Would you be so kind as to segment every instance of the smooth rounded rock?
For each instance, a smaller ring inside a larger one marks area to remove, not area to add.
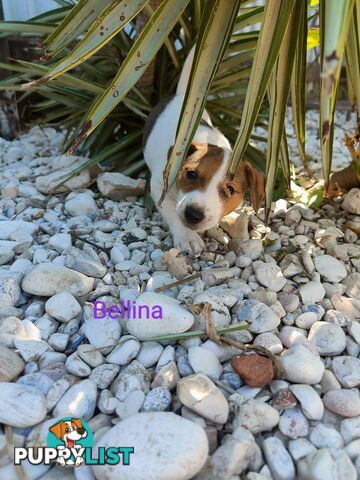
[[[134,337],[129,335],[127,336],[123,336],[111,353],[107,356],[106,361],[109,363],[113,363],[119,365],[126,365],[130,363],[138,354],[140,349],[140,342]]]
[[[86,321],[85,324],[84,333],[89,342],[93,347],[100,348],[111,348],[117,343],[120,338],[121,334],[121,326],[119,320],[107,317],[103,318],[92,318]]]
[[[343,387],[347,388],[351,388],[360,386],[360,359],[349,356],[340,356],[333,359],[332,364],[332,368],[335,375]]]
[[[329,391],[324,395],[323,400],[325,407],[331,411],[341,416],[346,417],[355,417],[360,415],[360,400],[359,391],[356,389],[338,389]]]
[[[148,307],[150,311],[150,318],[130,318],[127,322],[127,326],[128,332],[140,340],[149,340],[155,337],[160,336],[185,332],[190,329],[194,322],[194,316],[188,311],[176,300],[168,296],[152,292],[145,292],[137,298],[137,306],[143,305]],[[152,316],[151,312],[155,312],[155,308],[157,313]],[[161,310],[156,307],[160,306]]]
[[[310,433],[310,440],[315,447],[320,448],[344,448],[344,442],[342,438],[340,433],[334,428],[328,425],[319,424],[314,427]]]
[[[229,325],[231,321],[231,316],[228,309],[221,300],[218,296],[211,292],[207,291],[200,294],[195,297],[193,303],[195,304],[206,303],[210,303],[211,317],[215,327],[224,327]],[[200,329],[204,328],[205,324],[205,320],[204,315],[200,314],[199,315],[195,315],[195,319],[193,329]]]
[[[304,437],[308,435],[309,429],[309,425],[308,421],[302,412],[299,408],[295,407],[296,408],[285,409],[280,417],[279,426],[279,430],[285,435],[290,438],[295,439],[299,437]]]
[[[295,470],[292,459],[290,455],[285,448],[282,442],[278,438],[274,437],[267,437],[264,441],[262,446],[266,461],[268,465],[272,475],[275,480],[295,480]]]
[[[264,332],[264,333],[257,335],[254,341],[254,345],[258,345],[263,347],[270,351],[271,353],[275,355],[282,352],[283,348],[282,342],[281,341],[278,336],[271,332]]]
[[[304,345],[296,344],[288,350],[280,357],[280,361],[285,371],[285,375],[286,379],[292,382],[297,383],[309,384],[311,385],[319,383],[323,375],[325,368],[323,363],[320,358],[311,353]]]
[[[35,295],[44,296],[52,296],[63,291],[70,293],[75,296],[83,296],[90,292],[93,288],[94,283],[94,279],[86,276],[80,273],[62,266],[47,263],[43,263],[35,266],[25,277],[22,283],[22,287],[25,292]]]
[[[345,211],[358,215],[360,214],[360,189],[356,188],[352,188],[344,197],[344,201],[343,199],[342,207]]]
[[[223,369],[218,359],[215,354],[211,351],[201,347],[195,346],[189,348],[188,353],[188,359],[190,364],[192,368],[195,373],[201,373],[207,376],[212,379],[219,379],[222,373]]]
[[[44,395],[35,388],[31,386],[5,382],[1,382],[0,393],[0,422],[14,427],[23,428],[29,427],[41,422],[46,417],[46,400]]]
[[[286,280],[282,273],[281,269],[278,265],[271,263],[260,263],[255,269],[255,276],[258,282],[262,285],[278,293],[286,284]]]
[[[87,379],[79,382],[72,386],[58,402],[53,412],[54,416],[63,417],[71,416],[77,418],[84,418],[86,421],[91,419],[95,410],[97,394],[97,388],[95,383],[91,380]]]
[[[344,264],[334,257],[324,254],[326,255],[319,255],[315,257],[314,262],[316,269],[324,279],[326,281],[332,283],[336,283],[340,282],[347,276],[347,272]]]
[[[309,385],[303,384],[296,384],[289,387],[290,390],[299,401],[303,412],[306,417],[311,420],[321,420],[323,416],[324,412],[324,407],[322,401],[320,397],[314,388]]]
[[[320,321],[314,323],[311,327],[309,332],[308,339],[314,346],[316,350],[319,354],[324,356],[329,355],[338,355],[345,349],[346,345],[346,336],[344,332],[340,326],[330,323],[324,321]]]
[[[166,411],[170,409],[172,399],[172,395],[168,389],[164,387],[157,387],[148,392],[145,397],[144,402],[142,406],[142,410],[146,412],[157,411]]]
[[[194,374],[181,379],[177,385],[177,394],[181,402],[187,407],[207,419],[215,423],[222,424],[226,423],[229,412],[229,405],[224,395],[209,378],[202,374]]]
[[[197,424],[172,413],[162,412],[144,412],[132,416],[120,422],[104,434],[97,443],[97,447],[111,447],[115,445],[133,446],[135,452],[130,458],[130,464],[124,468],[120,463],[116,465],[96,466],[92,467],[95,477],[99,480],[138,480],[146,476],[146,480],[185,480],[193,478],[202,468],[208,456],[208,441],[204,429]]]
[[[67,292],[61,292],[51,297],[45,304],[45,309],[48,314],[61,322],[67,322],[76,317],[80,314],[82,310],[80,305],[74,296]]]
[[[240,321],[248,321],[250,325],[249,326],[249,331],[253,333],[261,333],[273,330],[280,324],[280,318],[266,305],[259,302],[255,300],[245,300],[240,302],[238,307],[236,311],[237,319]]]
[[[23,360],[12,350],[3,345],[0,345],[0,382],[9,381],[9,382],[13,380],[24,370],[25,364]]]

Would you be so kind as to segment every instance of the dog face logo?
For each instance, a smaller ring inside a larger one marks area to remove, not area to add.
[[[61,421],[51,427],[50,427],[49,431],[54,434],[57,438],[62,440],[67,448],[72,448],[76,445],[76,441],[87,436],[87,431],[83,428],[82,421],[79,419],[72,418],[71,420],[65,421]]]
[[[81,454],[85,447],[92,446],[93,440],[93,435],[90,428],[85,422],[78,418],[70,418],[72,417],[60,420],[49,428],[48,441],[48,446],[56,447],[59,451],[64,453],[64,455],[58,457],[57,462],[60,466],[71,465],[78,466],[85,462]],[[67,459],[65,453],[71,452],[71,455]]]

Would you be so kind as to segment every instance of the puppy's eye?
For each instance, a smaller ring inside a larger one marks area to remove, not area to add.
[[[226,188],[229,194],[232,195],[235,193],[235,190],[233,186],[231,185],[227,185]]]
[[[197,171],[192,170],[188,170],[186,173],[187,178],[191,180],[194,180],[198,178],[198,176],[196,172]]]

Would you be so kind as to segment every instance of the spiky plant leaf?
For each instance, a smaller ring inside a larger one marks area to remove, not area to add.
[[[269,80],[280,50],[289,21],[290,16],[296,0],[268,0],[265,7],[264,18],[262,23],[249,83],[242,115],[239,133],[233,152],[229,170],[230,177],[234,176],[245,151],[268,85]]]
[[[139,0],[130,2],[126,0],[121,1],[117,0],[104,9],[93,24],[84,37],[72,51],[52,68],[40,79],[23,85],[23,88],[29,88],[53,79],[57,77],[80,64],[93,55],[105,45],[131,21],[149,0]]]
[[[206,5],[199,30],[192,67],[183,105],[174,146],[164,172],[164,188],[162,199],[167,191],[172,187],[176,179],[178,171],[195,133],[200,121],[208,94],[218,66],[226,49],[240,4],[240,0],[228,0],[226,9],[221,8],[220,0],[209,0]]]
[[[102,10],[114,0],[79,0],[53,32],[44,40],[43,45],[46,46],[46,58],[51,58],[64,48],[73,40],[77,38],[92,25]]]
[[[299,151],[302,162],[307,172],[310,173],[307,163],[305,152],[305,125],[306,103],[306,77],[308,40],[307,29],[307,5],[303,1],[299,10],[299,19],[298,17],[299,26],[298,35],[296,43],[294,64],[291,81],[291,98],[293,123]]]
[[[132,47],[114,79],[104,93],[99,99],[89,113],[84,126],[77,139],[69,152],[71,154],[75,152],[79,146],[102,121],[119,103],[136,83],[158,51],[165,39],[180,17],[186,6],[189,0],[164,0],[155,12],[144,28],[139,36],[134,42]]]
[[[320,0],[321,63],[320,107],[320,132],[322,164],[326,190],[328,185],[331,168],[335,106],[345,45],[353,12],[354,0]]]
[[[351,90],[353,98],[352,102],[356,107],[359,117],[360,113],[360,0],[356,0],[355,2],[353,14],[349,29],[349,33],[346,42],[345,52],[346,60],[347,77],[349,84],[349,90]]]

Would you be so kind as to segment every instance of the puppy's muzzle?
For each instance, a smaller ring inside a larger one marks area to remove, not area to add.
[[[204,212],[201,208],[193,206],[188,206],[185,208],[184,215],[185,219],[188,224],[194,225],[198,224],[203,221],[205,217],[205,213]]]

